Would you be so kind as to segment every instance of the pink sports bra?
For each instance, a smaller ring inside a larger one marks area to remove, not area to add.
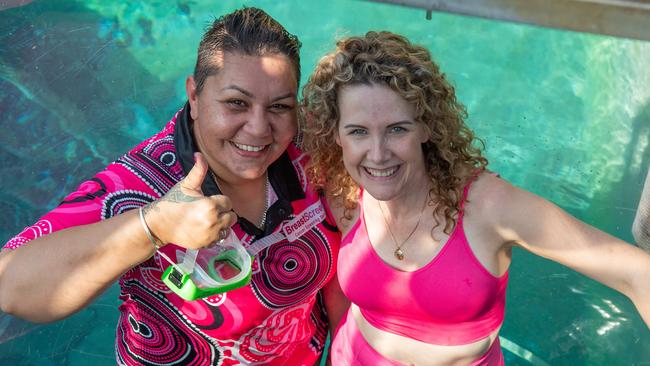
[[[444,345],[462,345],[485,338],[502,324],[504,318],[506,289],[508,280],[508,271],[500,277],[494,277],[476,258],[469,245],[463,229],[463,208],[471,182],[465,188],[456,226],[444,246],[433,260],[424,266],[412,272],[399,271],[383,261],[375,251],[369,240],[363,212],[362,195],[359,201],[360,209],[359,219],[342,240],[338,261],[338,275],[342,290],[352,302],[359,307],[364,318],[376,328],[431,344]]]

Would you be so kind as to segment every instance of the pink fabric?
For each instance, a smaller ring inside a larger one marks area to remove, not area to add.
[[[405,366],[405,364],[392,360],[386,358],[372,348],[363,337],[349,311],[342,320],[332,343],[331,352],[331,357],[332,365],[341,366],[346,366],[350,365],[359,366]],[[478,359],[471,363],[469,366],[504,366],[505,364],[500,345],[499,338],[496,338],[486,353]]]
[[[342,320],[332,342],[331,351],[331,359],[332,365],[339,366],[346,366],[350,365],[359,366],[403,366],[404,364],[396,361],[390,360],[384,357],[372,348],[362,336],[349,310]]]
[[[318,292],[334,274],[339,236],[331,217],[325,217],[320,221],[304,224],[300,233],[294,233],[294,238],[283,236],[281,240],[255,255],[251,284],[241,288],[195,301],[185,301],[167,288],[161,280],[162,271],[170,265],[157,255],[127,271],[120,278],[121,296],[120,314],[116,334],[116,362],[121,365],[291,365],[313,365],[318,359],[324,346],[327,332],[326,316]],[[63,203],[5,244],[5,248],[14,249],[34,239],[68,227],[97,222],[139,207],[161,196],[185,176],[179,161],[181,153],[174,141],[177,119],[190,112],[185,110],[172,119],[161,132],[143,142],[67,196]],[[311,216],[322,211],[323,199],[310,185],[304,174],[307,157],[292,143],[287,150],[284,172],[276,183],[285,189],[283,194],[294,217]],[[170,244],[160,250],[178,262],[177,255],[184,253],[184,248]],[[246,246],[254,244],[254,239],[237,224],[232,228]],[[289,217],[273,230],[280,231],[293,219]],[[290,194],[287,187],[296,184],[300,194]],[[297,175],[291,181],[288,169],[293,167]]]
[[[434,259],[422,268],[412,272],[400,271],[386,264],[374,250],[369,240],[362,207],[357,223],[342,241],[338,264],[338,274],[341,287],[351,302],[357,305],[368,322],[378,329],[432,344],[445,345],[458,345],[470,343],[484,338],[500,327],[504,319],[506,290],[509,273],[497,278],[486,270],[473,253],[466,239],[463,226],[463,207],[470,185],[465,188],[457,224],[445,245]]]

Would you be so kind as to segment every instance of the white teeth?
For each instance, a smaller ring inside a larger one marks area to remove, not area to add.
[[[258,152],[262,150],[266,147],[266,145],[260,146],[247,145],[243,144],[235,143],[233,142],[234,145],[238,148],[245,151],[256,152]]]
[[[386,177],[390,176],[396,172],[397,168],[398,167],[394,167],[389,169],[383,169],[381,170],[369,168],[365,167],[366,171],[371,175],[377,177]]]

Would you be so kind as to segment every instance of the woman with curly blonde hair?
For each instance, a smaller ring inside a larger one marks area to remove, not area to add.
[[[343,236],[338,261],[338,278],[342,290],[352,303],[333,339],[331,356],[333,365],[504,365],[497,335],[504,319],[506,289],[512,248],[516,246],[565,265],[626,294],[635,304],[646,324],[650,324],[650,255],[572,217],[550,202],[513,186],[486,170],[487,161],[482,155],[477,140],[464,122],[465,110],[456,99],[454,90],[425,48],[412,44],[404,37],[388,32],[369,32],[365,36],[340,39],[335,50],[321,59],[303,91],[302,118],[305,151],[311,155],[308,174],[313,184],[325,193]]]

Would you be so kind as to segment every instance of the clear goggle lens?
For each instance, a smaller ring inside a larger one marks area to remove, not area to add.
[[[193,300],[243,287],[250,282],[252,267],[252,257],[242,245],[235,234],[231,230],[227,238],[217,243],[211,247],[198,250],[189,249],[184,252],[179,251],[176,256],[179,263],[174,263],[161,253],[172,265],[165,270],[162,277],[163,282],[174,292],[186,300]]]
[[[234,241],[216,244],[216,246],[196,251],[196,257],[193,269],[190,273],[190,277],[197,286],[201,288],[215,288],[220,286],[224,286],[236,283],[242,280],[250,273],[251,265],[251,258],[242,245]],[[185,255],[192,255],[191,252]],[[185,262],[183,262],[183,267],[185,267]]]

